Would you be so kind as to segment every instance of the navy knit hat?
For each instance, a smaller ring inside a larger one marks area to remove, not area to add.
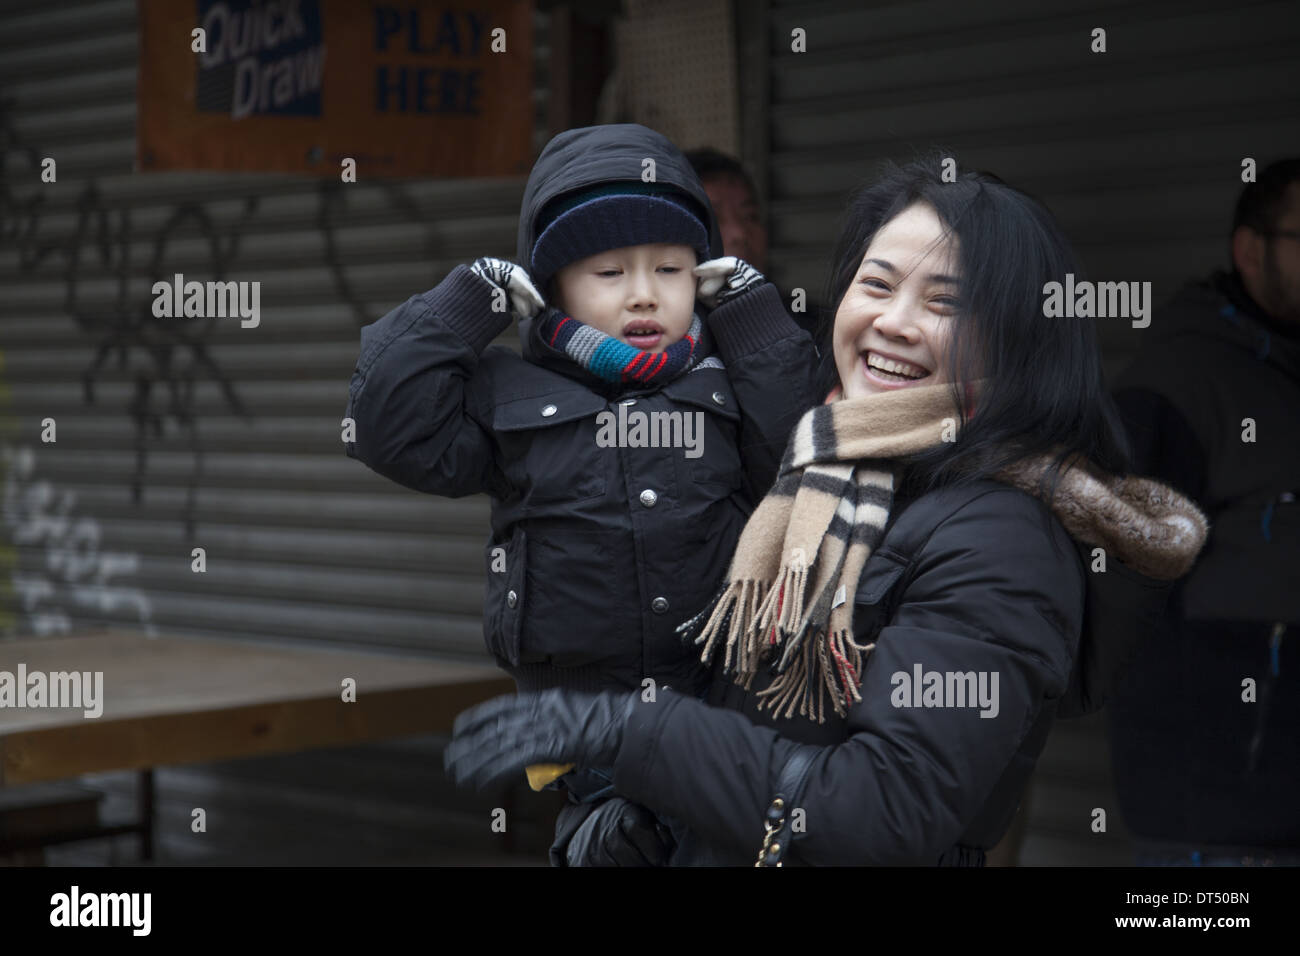
[[[580,190],[557,198],[546,205],[537,218],[537,237],[532,250],[529,272],[536,285],[543,289],[556,272],[574,261],[611,249],[652,243],[683,244],[692,247],[701,261],[709,258],[709,235],[704,212],[695,201],[680,191],[657,183],[615,182]]]

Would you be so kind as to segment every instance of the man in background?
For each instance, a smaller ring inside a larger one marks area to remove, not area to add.
[[[1111,752],[1121,812],[1137,843],[1139,865],[1235,865],[1300,863],[1300,505],[1300,229],[1300,158],[1269,165],[1238,199],[1231,234],[1231,268],[1184,287],[1152,322],[1151,337],[1114,389],[1135,451],[1134,472],[1164,481],[1197,501],[1212,522],[1207,547],[1173,596],[1168,630],[1145,641],[1108,712]]]
[[[768,277],[768,236],[757,191],[751,178],[738,160],[712,148],[702,148],[686,152],[686,157],[703,184],[717,218],[725,255],[740,258]],[[783,289],[782,296],[787,310],[796,322],[816,338],[819,310],[809,297],[805,297],[803,312],[792,311],[792,295]]]

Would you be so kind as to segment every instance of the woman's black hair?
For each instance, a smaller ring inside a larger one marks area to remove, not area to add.
[[[1044,477],[1044,489],[1054,494],[1062,463],[1077,453],[1107,472],[1125,474],[1130,466],[1128,447],[1116,408],[1106,391],[1094,320],[1087,318],[1049,318],[1044,315],[1044,284],[1050,281],[1064,282],[1067,272],[1082,280],[1083,268],[1050,212],[1040,202],[989,173],[957,170],[955,181],[943,181],[944,155],[940,153],[903,164],[887,163],[881,175],[855,194],[837,243],[817,337],[823,351],[818,370],[818,394],[824,396],[839,381],[832,345],[834,318],[872,239],[883,225],[917,201],[929,204],[957,243],[962,276],[947,357],[961,427],[956,440],[907,459],[906,484],[916,493],[955,483],[988,477],[1024,455],[1047,454],[1056,464]],[[968,418],[963,383],[984,378],[973,416]]]

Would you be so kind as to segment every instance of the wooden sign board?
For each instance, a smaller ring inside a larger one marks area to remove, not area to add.
[[[139,0],[139,35],[137,170],[146,171],[189,169],[271,171],[340,176],[345,158],[356,161],[358,176],[488,177],[526,175],[531,165],[533,114],[532,4],[526,0],[472,0],[454,5],[439,2],[354,0]]]

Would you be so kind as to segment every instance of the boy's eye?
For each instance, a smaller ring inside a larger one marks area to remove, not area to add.
[[[616,276],[620,274],[620,270],[614,269],[605,269],[597,272],[597,275],[605,277],[612,276]]]
[[[676,273],[681,271],[681,268],[677,266],[662,266],[660,270],[669,273]]]

